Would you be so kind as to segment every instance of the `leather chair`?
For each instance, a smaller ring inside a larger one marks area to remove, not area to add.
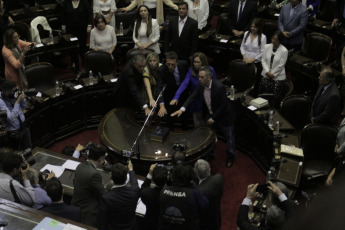
[[[279,30],[278,24],[277,20],[264,20],[262,23],[262,33],[266,36],[267,40],[267,44],[271,43],[271,38],[276,31]]]
[[[28,88],[36,88],[39,92],[43,92],[55,86],[54,69],[54,68],[50,63],[44,62],[39,62],[41,63],[37,63],[27,66],[25,69],[25,73],[27,78],[28,84]]]
[[[228,76],[224,83],[229,86],[234,85],[236,92],[242,92],[252,87],[254,87],[256,80],[256,68],[254,64],[253,63],[249,64],[244,63],[242,59],[238,59],[231,61],[228,65]]]
[[[84,55],[85,65],[83,72],[87,73],[91,70],[94,74],[98,74],[99,72],[103,75],[107,75],[115,73],[114,72],[114,59],[112,55],[107,52],[103,51],[97,51],[93,50],[88,52]]]
[[[147,52],[143,53],[137,48],[132,48],[134,49],[129,50],[126,55],[126,57],[127,61],[128,61],[133,58],[133,57],[137,55],[142,54],[146,57],[148,54],[154,52],[154,50],[152,49],[146,49],[146,51]]]
[[[302,130],[306,125],[310,123],[311,120],[310,113],[312,101],[310,98],[304,95],[290,95],[282,100],[281,102],[280,111],[281,115],[286,119],[297,129],[298,129]]]
[[[293,91],[293,84],[291,80],[286,79],[282,81],[281,89],[277,95],[275,95],[272,93],[264,93],[257,95],[260,97],[264,98],[269,101],[269,104],[275,108],[279,109],[281,101],[286,97],[290,95]]]
[[[326,35],[319,33],[309,33],[305,38],[302,47],[302,55],[303,55],[314,60],[315,61],[322,62],[326,62],[328,59],[330,52],[332,44],[332,38]]]
[[[121,21],[123,24],[123,30],[124,36],[129,37],[132,39],[132,37],[131,37],[133,32],[134,22],[136,19],[136,10],[132,10],[125,13],[123,12],[117,12],[115,13],[116,29],[117,33],[120,26]]]
[[[28,41],[32,41],[31,34],[31,30],[30,26],[26,23],[17,21],[15,21],[13,27],[14,30],[17,31],[20,36],[20,39],[23,40]]]
[[[302,132],[301,139],[301,148],[303,149],[304,157],[304,163],[302,175],[302,179],[301,183],[305,186],[313,183],[319,184],[319,183],[323,184],[325,179],[329,173],[332,167],[335,156],[334,152],[334,148],[336,143],[336,138],[338,130],[336,127],[314,124],[310,124],[305,127]]]
[[[217,23],[217,29],[216,29],[218,34],[230,35],[230,32],[227,19],[227,13],[222,13],[221,15],[220,13]]]

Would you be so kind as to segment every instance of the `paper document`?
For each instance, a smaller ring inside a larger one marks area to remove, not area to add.
[[[80,162],[75,161],[71,160],[67,160],[62,166],[63,167],[66,169],[73,170],[75,171],[77,167],[80,163]]]
[[[53,172],[54,172],[56,177],[59,178],[62,174],[64,172],[64,168],[63,166],[59,166],[48,164],[44,166],[40,171],[42,172],[47,169],[48,171]]]
[[[61,230],[87,230],[84,228],[82,228],[78,226],[67,223],[66,226]]]

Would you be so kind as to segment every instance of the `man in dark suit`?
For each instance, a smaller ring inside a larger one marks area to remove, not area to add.
[[[104,159],[106,151],[106,148],[103,146],[94,144],[90,146],[89,151],[88,160],[78,165],[75,171],[73,185],[74,183],[74,191],[71,203],[81,208],[82,214],[82,222],[88,225],[92,226],[96,226],[97,222],[98,207],[100,198],[106,191],[102,182],[102,178],[100,173],[98,172],[97,167],[101,167],[104,163]]]
[[[256,17],[257,11],[257,5],[256,1],[250,0],[231,0],[230,3],[228,17],[229,28],[235,36],[240,37],[244,34],[245,31],[249,30],[250,24],[252,20]]]
[[[141,96],[142,88],[144,87],[143,78],[143,72],[145,65],[146,60],[144,55],[136,55],[127,63],[122,72],[119,78],[115,89],[116,101],[116,107],[129,107],[140,110],[142,109],[145,110],[145,114],[147,115],[151,112],[148,106]]]
[[[137,227],[135,212],[138,200],[140,196],[140,191],[137,179],[130,160],[127,167],[121,163],[116,163],[112,168],[112,178],[114,185],[109,192],[101,197],[99,206],[98,221],[98,229],[101,230],[115,229],[118,230],[133,230],[138,229],[138,225]]]
[[[169,24],[166,33],[164,45],[164,50],[166,54],[169,51],[173,51],[177,53],[179,58],[185,60],[190,60],[193,54],[197,51],[198,43],[198,25],[197,21],[187,16],[188,14],[188,3],[181,1],[178,6],[178,11],[179,17],[176,17],[169,21]]]
[[[183,80],[185,79],[187,71],[187,66],[185,62],[178,63],[178,55],[174,52],[171,51],[166,54],[166,63],[159,67],[158,72],[158,92],[161,92],[165,85],[166,86],[165,90],[162,96],[159,100],[159,104],[160,108],[158,114],[161,118],[167,114],[170,114],[177,109],[177,105],[170,105],[170,103]],[[184,103],[187,97],[188,90],[185,90],[181,96],[179,102]],[[171,129],[173,126],[173,121],[171,117],[167,117],[168,121],[168,125]]]
[[[230,102],[226,95],[226,90],[224,86],[221,82],[216,79],[212,79],[212,73],[211,69],[207,66],[202,66],[199,71],[199,84],[193,93],[186,101],[180,109],[172,114],[170,116],[180,116],[193,101],[197,98],[202,98],[203,101],[204,115],[205,120],[208,125],[214,125],[223,132],[225,139],[227,143],[227,156],[226,167],[231,167],[234,161],[235,157],[235,144],[233,126],[235,115]],[[208,157],[211,158],[213,157],[214,151],[210,152]]]
[[[168,175],[168,169],[163,165],[152,164],[150,168],[149,172],[144,182],[141,187],[141,198],[142,202],[146,205],[146,211],[145,216],[143,221],[142,230],[147,230],[158,229],[159,212],[160,212],[159,198],[161,190],[166,183]]]
[[[49,197],[51,198],[52,202],[49,206],[46,206],[40,209],[42,211],[65,218],[69,219],[74,221],[81,222],[82,218],[81,217],[81,209],[75,206],[69,205],[63,202],[63,188],[61,183],[58,178],[54,177],[46,181],[46,187],[45,189]]]
[[[205,213],[205,217],[201,221],[201,229],[210,230],[219,230],[221,227],[221,201],[223,193],[223,179],[222,175],[218,173],[212,176],[210,175],[211,171],[209,163],[203,159],[199,159],[194,166],[194,170],[197,177],[199,181],[198,187],[204,195],[209,201],[209,207]]]
[[[305,6],[301,4],[300,0],[291,0],[289,4],[286,4],[282,6],[278,20],[279,29],[283,34],[285,38],[283,44],[288,50],[293,49],[300,49],[304,38],[304,29],[306,28],[308,21],[308,11]]]
[[[280,229],[285,223],[288,219],[290,219],[295,212],[295,205],[293,201],[287,198],[287,189],[285,185],[279,182],[277,183],[272,183],[270,180],[268,183],[268,188],[271,192],[273,200],[272,201],[272,206],[268,208],[266,216],[264,225],[259,228],[255,226],[250,222],[248,218],[249,206],[252,205],[252,200],[256,197],[257,193],[256,189],[257,189],[258,184],[254,184],[248,185],[246,198],[244,198],[239,210],[237,219],[237,223],[238,227],[242,230],[254,230],[263,229],[276,230]],[[286,191],[282,191],[283,187]]]
[[[339,115],[340,107],[340,93],[338,88],[335,82],[334,83],[335,77],[332,69],[328,68],[324,68],[321,72],[319,78],[319,84],[320,86],[314,99],[312,105],[311,117],[311,122],[314,123],[329,125],[337,125]]]

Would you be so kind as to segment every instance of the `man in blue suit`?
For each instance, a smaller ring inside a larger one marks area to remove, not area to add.
[[[291,0],[289,4],[283,5],[281,9],[280,14],[278,21],[280,31],[282,32],[285,38],[283,45],[288,49],[300,49],[304,38],[304,29],[306,28],[308,21],[308,12],[305,6],[301,4],[300,0]]]

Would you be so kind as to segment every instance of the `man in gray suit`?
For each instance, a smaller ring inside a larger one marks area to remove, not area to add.
[[[82,214],[82,223],[95,227],[97,223],[98,207],[100,198],[106,191],[102,182],[101,174],[97,171],[97,167],[101,167],[104,163],[105,159],[106,148],[101,145],[96,145],[94,144],[90,146],[89,151],[88,160],[78,165],[76,169],[73,183],[74,185],[74,192],[72,198],[72,204],[76,206],[80,207]]]
[[[304,38],[304,29],[306,28],[308,21],[308,11],[305,6],[302,5],[300,0],[291,0],[289,4],[283,5],[281,9],[279,18],[278,19],[279,29],[283,34],[285,38],[283,44],[288,50],[293,49],[300,49]]]
[[[198,187],[206,198],[209,200],[209,207],[205,213],[205,217],[201,221],[201,226],[200,224],[202,230],[219,230],[221,227],[221,210],[220,208],[221,204],[221,200],[223,193],[223,179],[222,175],[218,173],[212,176],[210,174],[211,170],[208,162],[200,158],[194,165],[194,170],[199,181]]]

